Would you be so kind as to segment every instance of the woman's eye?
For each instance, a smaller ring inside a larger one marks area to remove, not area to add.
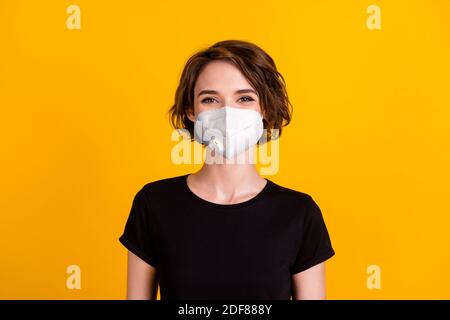
[[[247,101],[243,101],[245,102],[254,101],[254,99],[248,96],[244,96],[246,97],[242,97],[239,99],[249,99]]]
[[[205,103],[210,103],[206,101],[216,100],[213,98],[206,98],[204,99],[200,102]]]

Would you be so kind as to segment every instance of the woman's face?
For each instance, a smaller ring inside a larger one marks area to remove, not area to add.
[[[263,115],[257,93],[250,84],[237,67],[230,63],[223,61],[213,61],[208,63],[198,76],[194,90],[194,109],[189,110],[187,114],[189,119],[194,122],[198,114],[203,111],[229,106],[239,108],[251,109],[257,111]]]

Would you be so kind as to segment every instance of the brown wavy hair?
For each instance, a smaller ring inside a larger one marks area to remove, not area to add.
[[[197,78],[204,67],[210,62],[216,60],[228,61],[237,67],[257,92],[260,100],[260,106],[265,116],[263,120],[264,127],[267,131],[267,136],[263,136],[258,143],[272,140],[281,136],[282,127],[290,123],[293,109],[288,97],[284,78],[277,70],[274,60],[260,47],[250,42],[239,40],[225,40],[216,43],[209,47],[196,53],[189,58],[182,72],[175,96],[175,102],[168,112],[171,125],[176,129],[188,129],[192,141],[194,137],[194,124],[187,116],[186,111],[194,108],[194,89]],[[272,136],[272,129],[278,129],[278,135],[275,130]]]

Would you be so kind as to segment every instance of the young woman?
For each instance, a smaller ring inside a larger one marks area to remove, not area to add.
[[[149,182],[136,193],[124,231],[119,240],[128,250],[128,272],[127,299],[155,299],[159,284],[161,299],[325,299],[325,261],[335,254],[321,211],[310,195],[278,185],[269,179],[259,176],[253,160],[254,146],[280,136],[282,127],[290,123],[292,110],[287,94],[284,80],[271,57],[259,47],[246,41],[229,40],[219,42],[191,57],[183,70],[173,106],[169,111],[174,128],[187,130],[195,140],[206,146],[206,158],[200,170],[194,173]],[[278,129],[278,134],[274,135],[272,129]]]

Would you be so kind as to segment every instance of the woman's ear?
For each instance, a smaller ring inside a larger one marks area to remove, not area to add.
[[[263,119],[266,119],[266,113],[264,109],[261,109],[261,112]]]
[[[190,121],[195,122],[195,117],[194,108],[192,107],[188,107],[186,110],[186,114],[189,120],[192,120]]]

